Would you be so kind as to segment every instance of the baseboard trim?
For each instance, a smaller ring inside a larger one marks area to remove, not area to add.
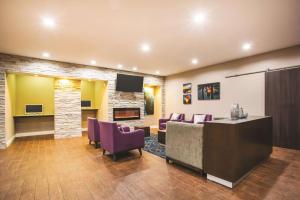
[[[257,165],[249,171],[240,178],[235,182],[226,181],[226,180],[219,178],[209,174],[207,174],[207,179],[211,180],[212,181],[216,182],[227,187],[232,188],[236,186],[238,184],[250,174],[258,165]]]
[[[15,135],[13,135],[6,143],[6,147],[9,147],[13,142],[15,138]]]
[[[17,138],[22,137],[34,136],[47,135],[54,134],[54,130],[50,130],[52,131],[44,131],[28,132],[20,133],[16,133],[15,137]]]
[[[235,183],[230,182],[220,178],[214,176],[209,174],[207,174],[207,179],[220,184],[230,188],[233,188],[234,184]]]

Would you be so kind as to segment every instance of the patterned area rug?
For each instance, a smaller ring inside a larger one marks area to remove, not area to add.
[[[155,155],[160,157],[165,158],[165,146],[159,143],[158,142],[157,138],[157,134],[151,134],[150,137],[145,137],[145,145],[144,150]]]

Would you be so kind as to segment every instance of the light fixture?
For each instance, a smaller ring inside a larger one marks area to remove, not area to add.
[[[65,86],[70,84],[70,81],[67,79],[61,79],[59,80],[60,86]]]
[[[194,59],[193,58],[191,62],[193,62],[191,63],[195,65],[198,64],[198,60],[195,58]]]
[[[245,43],[242,45],[242,49],[246,51],[251,49],[252,48],[252,44],[247,42],[248,43]]]
[[[34,77],[38,77],[39,75],[38,74],[34,74]]]
[[[91,60],[90,62],[93,66],[94,64],[95,66],[96,62],[95,60]]]
[[[132,70],[137,71],[137,67],[132,67]]]
[[[56,24],[54,19],[50,17],[43,17],[42,20],[42,22],[44,26],[52,28],[55,27]]]
[[[50,54],[47,52],[43,52],[42,55],[43,57],[48,58],[50,57]]]
[[[122,69],[123,67],[123,65],[121,64],[119,64],[117,65],[118,69]]]
[[[141,50],[144,52],[149,52],[150,50],[151,49],[149,44],[145,43],[141,45]]]
[[[195,15],[194,15],[193,19],[194,23],[198,24],[202,24],[206,21],[206,17],[207,18],[205,13],[199,13]]]
[[[160,73],[159,69],[158,71],[157,69],[155,73],[159,75]]]

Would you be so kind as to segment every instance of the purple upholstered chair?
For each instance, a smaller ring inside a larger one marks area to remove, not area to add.
[[[130,132],[130,127],[122,125],[117,124],[117,126],[121,132]]]
[[[90,145],[92,141],[93,142],[95,143],[95,148],[99,147],[98,146],[99,141],[100,143],[100,129],[98,120],[95,118],[88,118],[88,135],[89,143]]]
[[[169,117],[170,118],[163,119],[159,119],[159,129],[161,130],[165,130],[166,128],[166,123],[169,121],[171,121],[171,117],[172,117],[173,113],[171,113]],[[185,114],[179,114],[178,118],[176,120],[172,120],[173,121],[178,121],[180,122],[184,120],[185,118]]]
[[[192,120],[184,121],[182,122],[189,123],[194,123],[194,116],[197,115],[205,115],[204,122],[208,121],[212,121],[212,115],[210,114],[193,114],[192,118],[190,119]]]
[[[101,146],[103,149],[103,156],[107,150],[110,154],[113,154],[113,159],[116,160],[116,154],[120,152],[129,151],[129,150],[138,149],[140,154],[141,155],[142,155],[142,151],[141,150],[144,146],[144,131],[142,130],[137,130],[129,132],[124,132],[120,131],[120,130],[116,123],[106,122],[99,122],[100,124],[100,130],[101,134],[100,136]]]

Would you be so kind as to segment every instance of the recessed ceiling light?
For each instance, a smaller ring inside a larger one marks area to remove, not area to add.
[[[47,52],[43,52],[42,55],[43,57],[48,58],[50,57],[50,54]]]
[[[196,65],[197,63],[198,65],[198,60],[196,59],[192,59],[192,64]]]
[[[195,15],[194,14],[193,20],[195,23],[200,24],[204,23],[206,20],[206,14],[204,13],[199,13]]]
[[[149,52],[150,50],[151,49],[149,44],[145,43],[141,45],[141,50],[144,52]]]
[[[50,28],[55,27],[56,24],[54,19],[50,17],[43,17],[42,20],[43,25],[47,27],[52,27]]]
[[[160,74],[160,71],[158,70],[157,69],[155,73],[157,74]]]
[[[118,64],[117,66],[119,69],[123,68],[123,65],[122,64]]]
[[[94,64],[95,66],[96,62],[95,60],[91,60],[90,62],[93,66]]]
[[[137,71],[137,67],[132,67],[132,70]]]
[[[251,49],[252,48],[252,44],[250,43],[245,43],[242,45],[242,49],[246,51]]]

